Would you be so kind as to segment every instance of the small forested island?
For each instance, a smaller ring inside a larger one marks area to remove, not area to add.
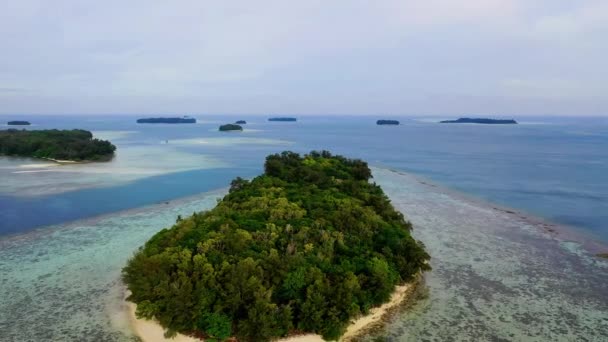
[[[163,117],[160,118],[145,118],[139,119],[138,118],[137,123],[158,123],[179,124],[191,124],[196,123],[196,118],[182,117],[161,118]]]
[[[106,161],[113,157],[116,147],[108,141],[95,139],[90,131],[76,129],[72,130],[25,130],[9,129],[0,131],[0,155],[41,158],[65,161]]]
[[[398,125],[401,123],[397,120],[377,120],[377,125]]]
[[[448,120],[440,121],[440,123],[466,123],[487,124],[517,124],[516,120],[510,119],[498,119],[478,118],[460,118],[456,120]]]
[[[246,124],[248,123],[244,120],[239,120],[234,123],[236,124]]]
[[[21,121],[18,120],[14,121],[9,121],[8,120],[7,125],[31,125],[31,123],[27,121]]]
[[[289,122],[293,122],[297,121],[297,119],[293,117],[275,117],[273,118],[269,118],[268,121],[276,121]]]
[[[131,293],[128,300],[137,304],[136,314],[139,318],[156,319],[166,330],[168,337],[178,333],[218,340],[234,337],[241,341],[266,341],[295,334],[317,333],[330,340],[339,338],[353,319],[388,300],[397,285],[412,280],[422,271],[430,269],[428,264],[429,256],[422,245],[411,236],[412,225],[393,207],[381,188],[370,180],[372,173],[365,162],[332,155],[325,151],[301,156],[290,151],[266,157],[264,173],[250,181],[238,178],[232,181],[229,192],[212,210],[198,213],[184,219],[179,218],[175,225],[156,234],[130,259],[122,272],[124,281]]]
[[[219,127],[219,131],[241,131],[243,130],[242,126],[241,126],[237,124],[224,124]]]

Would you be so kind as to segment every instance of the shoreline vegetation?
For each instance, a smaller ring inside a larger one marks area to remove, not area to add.
[[[402,312],[409,305],[415,302],[417,295],[417,291],[422,282],[422,276],[420,275],[413,281],[406,284],[397,286],[393,292],[389,301],[378,307],[372,308],[368,314],[354,318],[346,328],[345,332],[339,339],[340,342],[346,342],[355,341],[362,337],[380,329],[396,314]],[[150,320],[142,318],[138,318],[136,314],[137,308],[137,304],[127,301],[125,306],[129,320],[129,325],[133,333],[144,342],[198,342],[206,340],[181,334],[171,337],[166,337],[164,328],[155,320]],[[321,342],[325,341],[321,335],[315,334],[296,334],[275,340],[275,342]],[[130,294],[127,292],[125,298]]]
[[[226,124],[219,126],[219,131],[225,132],[226,131],[242,131],[243,129],[244,128],[240,125],[238,124]]]
[[[316,335],[334,341],[347,333],[353,320],[362,317],[365,327],[383,317],[382,310],[403,301],[397,296],[412,286],[406,285],[419,278],[419,273],[430,269],[429,257],[422,244],[411,237],[412,226],[392,205],[380,187],[370,181],[371,171],[365,162],[332,155],[325,151],[301,156],[290,151],[266,157],[265,173],[249,181],[238,178],[233,181],[229,192],[212,210],[195,214],[186,219],[179,217],[173,228],[160,231],[135,253],[123,270],[123,279],[130,293],[127,299],[137,305],[135,313],[138,318],[158,320],[168,338],[180,334],[222,341],[233,337],[243,341],[267,341],[299,335]],[[381,311],[377,318],[375,308]]]
[[[510,119],[499,119],[479,118],[460,118],[456,120],[444,120],[439,122],[442,123],[464,123],[485,124],[517,124],[516,120]]]
[[[401,123],[397,120],[377,120],[376,124],[379,125],[398,125]]]
[[[285,122],[293,122],[297,121],[297,118],[293,117],[272,117],[274,118],[269,118],[268,121]]]
[[[31,125],[31,123],[27,121],[15,120],[13,121],[9,121],[8,120],[7,125],[11,126],[9,125]]]
[[[182,117],[174,117],[166,118],[162,117],[156,118],[142,118],[137,120],[137,123],[144,124],[166,123],[167,124],[193,124],[197,122],[198,121],[194,118],[190,118],[186,116]]]
[[[0,131],[0,155],[37,158],[41,159],[50,160],[62,164],[108,161],[113,158],[116,148],[111,142],[94,138],[92,132],[77,129],[71,130],[25,130],[9,129]]]

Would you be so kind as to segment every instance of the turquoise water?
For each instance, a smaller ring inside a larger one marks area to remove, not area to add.
[[[414,224],[416,237],[425,243],[432,256],[431,264],[434,270],[425,274],[426,296],[403,314],[397,316],[379,335],[388,341],[608,341],[608,260],[599,259],[585,252],[578,243],[566,240],[551,230],[560,231],[560,227],[518,213],[475,201],[407,175],[380,169],[373,173],[396,207]]]
[[[122,307],[124,294],[120,279],[120,270],[135,250],[157,231],[174,223],[177,215],[186,215],[213,207],[223,191],[204,194],[196,197],[124,212],[42,229],[0,241],[0,341],[124,341],[133,339]]]
[[[545,230],[546,223],[468,199],[416,178],[384,169],[374,169],[374,177],[391,198],[394,205],[414,223],[416,237],[424,242],[432,256],[433,270],[425,275],[426,299],[422,299],[406,312],[394,318],[379,336],[388,341],[605,341],[608,336],[608,262],[591,256],[576,243],[564,240]],[[176,217],[212,207],[223,190],[180,200],[46,228],[4,239],[0,244],[0,341],[127,341],[135,339],[128,328],[123,299],[124,290],[119,280],[120,270],[134,250],[159,229],[171,225]]]
[[[579,118],[573,119],[522,118],[519,125],[454,125],[438,124],[429,119],[400,118],[402,126],[375,126],[375,117],[302,117],[298,123],[266,122],[264,117],[246,117],[248,123],[243,133],[228,133],[216,131],[219,124],[240,119],[206,116],[196,125],[137,125],[133,116],[85,117],[34,116],[25,118],[35,124],[28,129],[57,128],[83,128],[91,130],[99,137],[111,139],[118,147],[117,157],[110,163],[55,167],[35,160],[0,158],[0,235],[24,232],[33,228],[141,206],[191,195],[221,187],[236,175],[251,177],[261,172],[264,158],[268,154],[288,149],[303,152],[313,149],[326,149],[349,156],[362,158],[374,165],[381,165],[426,176],[434,181],[492,201],[523,210],[585,231],[608,242],[608,148],[608,119]],[[11,119],[5,115],[0,122]]]
[[[133,338],[125,323],[122,288],[119,279],[120,270],[133,251],[157,231],[172,224],[177,216],[212,207],[230,180],[237,176],[251,177],[261,172],[265,155],[289,149],[302,152],[320,148],[367,160],[375,166],[374,177],[414,224],[416,237],[429,246],[434,270],[425,276],[429,295],[406,314],[396,318],[381,335],[388,340],[461,340],[602,341],[608,339],[608,278],[606,262],[591,256],[575,242],[585,238],[608,242],[608,153],[608,124],[605,119],[565,119],[526,123],[516,126],[443,125],[401,117],[403,125],[396,127],[375,127],[375,118],[350,117],[340,118],[307,117],[296,123],[267,123],[264,118],[246,117],[249,123],[243,133],[217,133],[217,125],[228,120],[215,117],[194,125],[136,125],[134,117],[44,117],[23,118],[36,123],[32,128],[83,128],[93,130],[98,137],[111,139],[119,148],[117,157],[111,163],[61,166],[32,159],[0,158],[0,341],[76,340],[81,341],[121,341]],[[463,197],[430,182],[461,190],[476,197],[531,213],[571,227],[565,228],[501,210],[496,206]],[[430,179],[425,185],[412,176],[390,172],[388,168],[416,173]],[[556,237],[549,229],[563,232]]]

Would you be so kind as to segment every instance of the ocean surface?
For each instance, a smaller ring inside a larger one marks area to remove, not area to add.
[[[391,340],[443,340],[484,336],[486,340],[606,340],[608,323],[606,262],[590,256],[576,241],[595,241],[602,245],[608,244],[608,118],[517,118],[521,125],[436,124],[440,118],[399,118],[401,126],[376,126],[376,117],[300,117],[297,123],[267,122],[265,117],[196,116],[200,123],[180,125],[136,125],[136,116],[0,116],[0,122],[20,118],[34,123],[26,129],[75,128],[89,129],[99,138],[111,140],[119,149],[112,162],[72,165],[59,165],[35,159],[0,157],[0,341],[71,340],[132,340],[121,309],[123,293],[119,278],[120,270],[129,256],[155,232],[172,224],[176,217],[211,207],[235,176],[252,177],[262,172],[265,155],[286,150],[305,152],[315,149],[366,159],[375,169],[374,175],[396,204],[420,228],[415,235],[429,247],[435,269],[426,276],[429,297],[406,315],[397,318],[382,335]],[[249,121],[243,132],[217,132],[218,125],[240,119]],[[575,239],[554,237],[554,233],[536,232],[548,227],[522,218],[537,216],[568,237],[570,231]],[[420,189],[409,173],[425,178],[432,186]],[[517,218],[505,211],[495,214],[498,207],[516,208]],[[450,196],[450,188],[467,196]]]

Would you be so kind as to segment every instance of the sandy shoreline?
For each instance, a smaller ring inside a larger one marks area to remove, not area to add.
[[[378,307],[373,308],[367,315],[358,318],[351,322],[345,333],[339,340],[345,342],[361,336],[373,329],[382,326],[385,319],[392,314],[405,303],[412,299],[419,281],[418,279],[413,282],[402,285],[396,287],[388,302]],[[174,338],[170,339],[164,337],[164,330],[156,321],[143,319],[138,319],[135,314],[136,308],[136,304],[127,301],[127,306],[130,327],[134,334],[138,336],[143,342],[199,342],[201,341],[192,337],[179,334]],[[320,342],[324,341],[320,335],[314,334],[306,334],[279,339],[277,342]]]

